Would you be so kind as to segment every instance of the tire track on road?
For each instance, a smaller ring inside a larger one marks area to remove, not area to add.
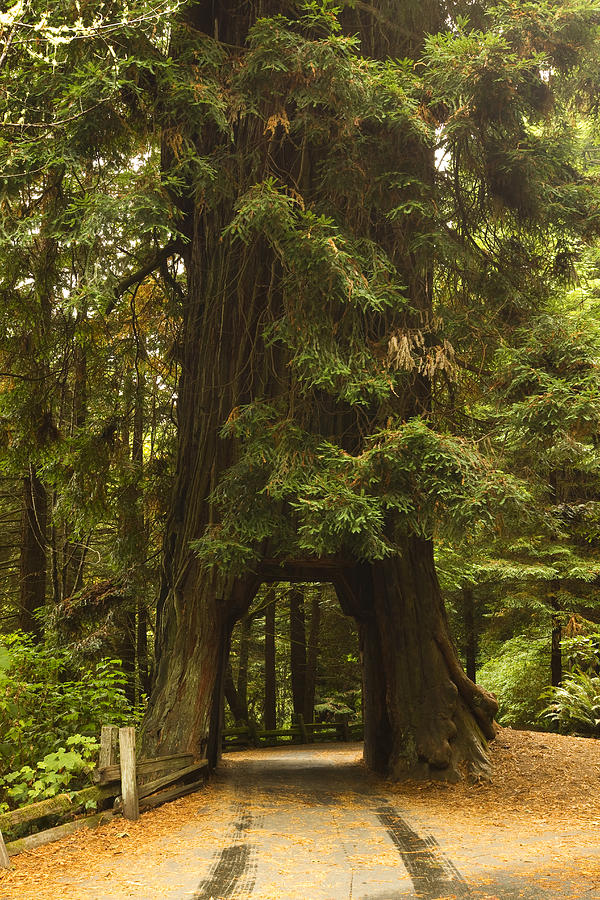
[[[396,847],[411,879],[418,896],[428,900],[447,896],[451,891],[457,899],[472,897],[468,884],[451,861],[445,858],[434,836],[421,837],[391,806],[381,806],[374,811]]]
[[[263,817],[254,818],[244,804],[238,804],[238,817],[233,826],[232,842],[218,851],[208,876],[201,882],[192,900],[213,900],[213,898],[251,898],[255,882],[257,868],[256,855],[256,846],[244,839],[250,828],[258,824]]]

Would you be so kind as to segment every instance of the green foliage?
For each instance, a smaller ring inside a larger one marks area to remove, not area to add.
[[[430,538],[442,520],[450,532],[461,533],[466,526],[477,521],[492,522],[498,509],[517,505],[524,513],[529,494],[525,486],[496,468],[467,441],[434,431],[425,420],[413,419],[376,431],[365,443],[363,452],[355,455],[303,431],[292,421],[280,422],[275,409],[262,403],[236,410],[223,432],[244,439],[246,452],[239,462],[230,468],[213,496],[222,513],[220,525],[208,531],[205,538],[191,543],[204,562],[240,571],[258,554],[257,544],[268,535],[284,552],[293,552],[294,547],[323,556],[346,552],[359,558],[376,559],[394,551],[394,533],[398,536],[413,532]],[[295,538],[290,532],[290,518],[294,513],[298,527]]]
[[[19,634],[2,636],[4,668],[0,672],[0,773],[27,766],[35,770],[38,760],[57,752],[75,734],[84,748],[99,735],[101,726],[107,722],[123,725],[133,723],[138,715],[128,702],[124,692],[125,681],[119,660],[104,660],[94,667],[79,672],[73,670],[71,653],[67,650],[37,646],[29,639]]]
[[[576,669],[564,678],[560,686],[550,688],[542,694],[542,699],[548,702],[539,717],[564,732],[578,732],[591,735],[600,736],[600,676],[590,674],[580,669]]]
[[[68,738],[62,746],[39,761],[34,769],[29,765],[22,766],[19,770],[11,772],[0,779],[0,796],[5,795],[9,804],[15,807],[53,797],[69,788],[73,790],[79,789],[88,780],[97,759],[98,744],[92,737],[76,734]]]
[[[533,727],[543,706],[540,696],[547,687],[550,677],[549,634],[518,634],[502,644],[492,658],[488,659],[478,673],[477,680],[484,687],[496,695],[499,703],[498,721],[502,724],[523,728]]]

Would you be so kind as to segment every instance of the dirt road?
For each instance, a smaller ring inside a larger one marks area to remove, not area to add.
[[[222,900],[394,900],[398,898],[498,900],[552,900],[600,900],[600,837],[594,841],[595,830],[554,826],[551,822],[511,819],[507,828],[498,809],[494,819],[461,818],[461,809],[453,799],[445,816],[443,803],[425,804],[368,774],[361,765],[359,745],[333,745],[318,747],[297,747],[230,754],[208,790],[180,801],[185,814],[178,826],[161,832],[153,841],[147,825],[143,851],[127,854],[129,836],[144,834],[144,817],[136,825],[108,825],[112,851],[90,852],[88,873],[72,875],[63,852],[63,870],[40,878],[38,894],[0,884],[0,899],[35,896],[40,900],[103,900],[107,898]]]

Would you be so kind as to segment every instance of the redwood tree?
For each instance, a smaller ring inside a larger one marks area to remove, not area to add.
[[[463,529],[524,496],[459,430],[461,417],[445,415],[457,393],[468,394],[460,363],[472,366],[473,346],[494,346],[500,324],[510,330],[552,288],[567,235],[593,233],[586,216],[594,189],[572,165],[575,140],[562,116],[561,73],[577,80],[582,49],[592,44],[598,4],[540,3],[522,15],[510,4],[445,2],[357,5],[338,14],[328,3],[254,2],[188,3],[174,27],[170,68],[157,74],[164,180],[178,208],[187,286],[182,305],[181,374],[178,398],[179,451],[173,498],[165,535],[164,576],[157,621],[157,677],[145,726],[145,741],[152,750],[193,749],[215,760],[230,632],[263,580],[333,580],[345,610],[359,622],[364,672],[365,754],[368,765],[397,777],[412,774],[449,779],[487,771],[486,742],[494,733],[495,700],[466,677],[457,659],[434,566],[432,541],[439,527]]]

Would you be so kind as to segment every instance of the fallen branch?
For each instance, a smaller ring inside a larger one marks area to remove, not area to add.
[[[25,824],[50,815],[58,815],[68,812],[73,812],[88,802],[92,802],[116,796],[119,787],[110,788],[104,787],[88,787],[72,795],[66,794],[61,794],[54,797],[25,806],[13,811],[7,812],[0,815],[0,831],[5,831],[16,826]]]
[[[115,814],[112,810],[109,810],[69,822],[8,843],[6,847],[9,857],[25,851],[33,849],[48,843],[54,842],[85,828],[91,828],[110,821]]]

